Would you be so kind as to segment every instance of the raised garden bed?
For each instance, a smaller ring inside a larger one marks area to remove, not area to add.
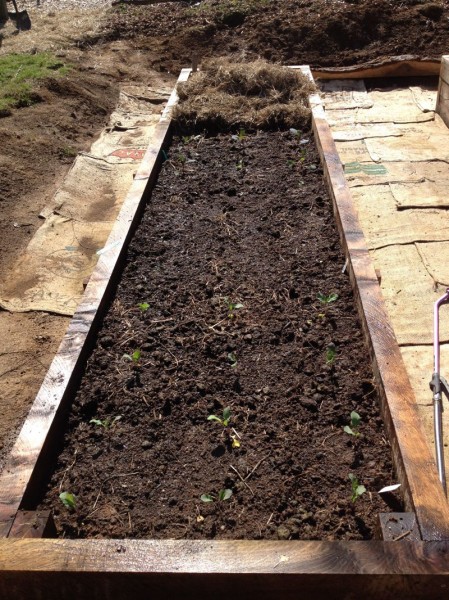
[[[0,533],[11,538],[0,541],[0,592],[11,595],[13,589],[17,598],[39,597],[43,588],[48,598],[65,596],[127,598],[131,593],[136,598],[198,597],[198,594],[212,594],[215,598],[228,598],[231,593],[235,599],[256,594],[262,598],[296,598],[299,588],[306,596],[347,598],[354,590],[354,581],[363,586],[365,598],[395,598],[398,594],[408,598],[441,598],[441,590],[446,586],[449,529],[448,506],[437,477],[434,464],[416,417],[414,399],[391,327],[388,325],[377,281],[341,167],[318,97],[312,94],[313,126],[337,221],[347,267],[369,348],[381,402],[381,410],[394,457],[396,474],[402,485],[405,509],[410,512],[393,518],[408,525],[395,543],[377,541],[187,540],[28,540],[19,538],[41,536],[51,528],[45,511],[26,513],[17,509],[35,509],[36,490],[43,490],[42,468],[47,467],[51,454],[48,451],[59,435],[64,408],[73,398],[73,390],[78,387],[80,371],[105,304],[110,303],[117,266],[134,223],[141,195],[151,187],[160,146],[167,138],[167,116],[157,131],[157,142],[149,149],[80,306],[1,476]],[[236,290],[234,260],[241,254],[231,247],[232,259],[228,264],[226,256],[218,257],[228,269],[224,281],[229,286],[222,294],[229,299],[221,304],[221,291],[216,294],[210,283],[216,281],[217,273],[214,265],[202,285],[186,300],[176,300],[166,309],[163,295],[153,298],[161,306],[153,307],[145,289],[138,290],[138,304],[149,303],[147,310],[135,306],[131,296],[127,314],[117,312],[117,302],[105,320],[106,325],[116,313],[132,334],[122,354],[129,354],[131,361],[122,356],[112,357],[123,378],[123,397],[146,390],[151,385],[162,387],[162,383],[174,382],[172,372],[182,366],[177,352],[188,345],[181,343],[169,347],[169,352],[161,351],[145,368],[151,368],[156,382],[144,376],[144,354],[151,352],[142,345],[158,341],[174,314],[194,313],[198,320],[223,312],[221,323],[206,320],[206,338],[201,345],[195,338],[205,332],[186,333],[198,353],[212,365],[225,385],[233,385],[229,392],[233,402],[224,402],[225,398],[215,388],[216,402],[207,395],[207,389],[198,389],[198,379],[202,376],[200,384],[210,386],[203,364],[191,366],[191,381],[183,381],[183,391],[189,401],[186,429],[198,427],[205,437],[201,440],[192,437],[192,444],[204,444],[206,457],[212,445],[224,446],[226,452],[221,456],[211,456],[219,467],[210,476],[221,489],[233,489],[233,495],[226,501],[203,504],[196,496],[194,506],[201,506],[199,518],[190,533],[186,535],[185,522],[179,536],[200,536],[196,527],[204,527],[208,517],[218,516],[219,536],[228,537],[227,527],[235,526],[229,522],[229,509],[239,505],[239,499],[251,494],[244,482],[241,487],[237,478],[230,481],[230,488],[221,488],[223,457],[252,457],[266,443],[270,455],[261,452],[256,463],[247,461],[251,465],[246,482],[256,493],[266,493],[266,488],[259,487],[260,478],[269,464],[278,461],[275,444],[284,435],[292,436],[288,455],[293,463],[286,467],[304,467],[293,458],[292,443],[300,441],[295,427],[308,412],[316,417],[320,410],[318,384],[303,396],[293,390],[288,396],[289,406],[295,405],[299,411],[295,422],[288,422],[281,435],[277,433],[277,423],[258,427],[259,411],[248,405],[249,411],[242,411],[239,398],[255,394],[249,383],[259,378],[270,380],[267,386],[255,388],[255,393],[261,396],[260,404],[265,412],[270,404],[267,400],[281,396],[269,393],[279,385],[279,369],[273,369],[272,359],[265,359],[263,374],[254,358],[245,366],[245,361],[253,354],[247,350],[257,348],[262,340],[252,334],[258,330],[255,312],[262,320],[263,311],[252,303],[251,287],[245,275],[248,265],[242,264],[242,284],[235,298],[229,293]],[[81,430],[105,443],[103,456],[116,444],[115,450],[120,455],[125,445],[121,435],[140,425],[139,419],[148,419],[147,432],[160,427],[150,428],[150,422],[167,421],[167,418],[181,413],[175,395],[156,399],[158,403],[152,407],[156,412],[148,417],[151,407],[145,407],[146,394],[141,395],[141,414],[133,425],[133,415],[116,411],[115,399],[100,413],[93,397],[83,402],[79,391],[77,405],[80,411],[72,417],[67,433],[75,436]],[[344,365],[343,352],[336,355],[322,367],[323,350],[327,354],[330,344],[334,344],[333,350],[345,348],[341,340],[333,341],[340,334],[337,302],[348,297],[348,290],[344,289],[345,275],[338,275],[340,287],[323,292],[321,289],[311,289],[309,304],[304,307],[310,331],[303,331],[304,339],[320,328],[322,335],[321,347],[316,348],[321,361],[308,368],[315,379],[324,373],[333,383],[330,389],[323,391],[336,396],[336,389],[346,378],[339,369]],[[228,219],[239,217],[235,224],[250,229],[256,222],[243,219],[240,205],[229,210],[231,204],[237,203],[238,194],[223,197],[225,210],[216,210],[216,216],[221,218],[215,222],[213,217],[207,227],[219,227],[222,238],[216,241],[223,245],[234,237],[231,229],[228,233],[226,226],[235,227]],[[269,345],[280,352],[280,361],[288,374],[289,370],[299,376],[303,372],[298,368],[302,355],[292,362],[290,333],[268,321]],[[268,519],[266,536],[279,537],[278,527],[284,526],[288,537],[312,537],[306,527],[318,523],[317,512],[299,517],[287,513],[279,515],[286,520],[273,523],[277,527],[270,532]],[[260,293],[259,298],[266,301],[274,322],[281,321],[292,313],[283,312],[283,305],[295,305],[301,296],[290,292],[294,285],[276,291],[273,300]],[[331,437],[321,444],[330,449],[330,443],[346,440],[344,451],[353,453],[352,444],[363,446],[363,439],[344,436],[342,429],[350,415],[343,420],[348,408],[343,408],[340,417],[331,417],[320,405],[325,418],[337,419]],[[219,418],[221,407],[234,407],[231,425],[241,435],[241,448],[232,448],[232,438],[228,438],[219,422],[207,422],[212,409]],[[110,361],[106,354],[113,346],[113,340],[104,340],[93,353],[88,369],[92,372],[107,369]],[[125,269],[125,277],[136,278],[146,262],[175,259],[167,246],[171,246],[172,240],[160,239],[159,255],[140,260],[134,274]],[[171,153],[167,167],[174,168],[169,177],[178,183],[186,180],[187,172],[194,164],[182,158],[176,162],[176,152]],[[220,490],[206,490],[197,482],[197,460],[186,470],[180,487],[213,494]],[[279,236],[263,228],[253,235],[261,235],[271,250],[283,241],[283,236],[294,234],[275,225],[274,231],[279,231]],[[112,494],[111,483],[115,478],[119,486],[124,472],[111,463],[105,467],[118,476],[96,482],[98,503],[104,494],[102,483],[106,483],[106,493]],[[339,299],[328,303],[320,313],[326,316],[315,319],[315,294],[339,293]],[[58,526],[65,527],[65,534],[85,535],[76,519],[64,517]],[[235,162],[235,180],[249,178],[252,159],[255,169],[257,151],[247,165],[243,162],[238,169],[239,160]],[[129,443],[146,454],[159,442],[155,439],[133,439]],[[148,226],[163,237],[169,233],[168,221],[163,232],[156,221],[150,222],[145,217],[142,227]],[[174,491],[168,497],[167,509],[178,511],[179,506],[170,499],[178,500],[184,489]],[[273,271],[262,270],[254,287],[257,292],[264,280],[272,282]],[[194,198],[191,206],[186,197],[170,200],[191,211],[201,197]],[[365,398],[360,411],[368,430],[370,419],[368,398]],[[280,205],[279,193],[266,212],[285,219],[282,210],[277,213],[273,207]],[[66,463],[64,482],[78,463],[78,452],[70,463]],[[313,159],[305,171],[306,186],[319,162]],[[277,137],[278,145],[299,143],[286,133]],[[325,209],[317,200],[310,211],[324,218]],[[350,516],[349,488],[340,508]],[[299,269],[313,270],[317,265],[300,264],[298,258],[290,256],[287,260],[298,260]],[[341,269],[342,257],[336,248],[330,248],[330,256],[339,257],[336,261]],[[186,154],[186,140],[183,140],[181,152],[186,158],[188,153],[197,151],[193,143]],[[348,530],[350,535],[364,535],[360,530],[356,531],[350,517]],[[374,389],[347,388],[355,390],[358,399]],[[279,265],[291,247],[278,253],[275,265]],[[254,249],[249,249],[256,265],[263,259]],[[147,326],[144,341],[134,324]],[[132,460],[125,464],[129,478],[134,477]],[[113,514],[123,532],[118,534],[128,536],[120,522],[124,516]],[[109,417],[108,426],[88,422],[93,418],[103,421]],[[244,464],[233,464],[245,480]],[[292,166],[286,160],[285,177],[291,177]],[[357,510],[369,497],[365,494],[355,504]],[[165,325],[157,334],[149,325]],[[221,337],[231,340],[223,351]],[[205,202],[203,212],[211,211],[211,202]],[[198,242],[198,251],[206,242],[206,235]],[[98,397],[104,395],[105,388],[97,386]],[[360,476],[356,462],[350,469]],[[267,145],[273,136],[262,134]],[[248,135],[243,142],[252,146],[252,139]],[[321,189],[314,192],[316,198],[324,196]],[[343,483],[343,476],[335,473],[336,481]],[[89,527],[93,525],[95,513],[89,516]],[[161,211],[157,218],[166,219],[166,211]],[[215,353],[206,352],[206,347],[219,349]],[[166,460],[167,471],[172,467],[170,457]],[[240,334],[252,336],[252,339],[240,339]],[[326,531],[322,537],[340,534]],[[229,156],[222,167],[230,168]],[[151,247],[142,247],[141,252],[151,252]],[[161,311],[154,319],[150,310]],[[316,433],[317,419],[313,420],[313,433]],[[104,532],[90,530],[93,535],[103,535]],[[268,476],[279,481],[268,468]],[[315,441],[309,438],[308,451]],[[133,352],[141,350],[133,362]],[[214,154],[212,146],[207,148],[211,156]],[[296,235],[303,235],[303,230],[295,230]],[[246,384],[235,386],[236,379]],[[232,144],[228,135],[224,144]],[[180,326],[192,325],[181,320]],[[164,415],[164,405],[171,409]],[[261,443],[257,443],[257,436],[263,436]],[[127,509],[134,499],[127,499]],[[196,263],[188,260],[189,269]],[[280,470],[287,465],[275,464]],[[125,290],[119,285],[118,295]],[[232,140],[236,147],[241,140]],[[163,190],[156,190],[155,199]],[[116,416],[122,417],[111,425]],[[182,446],[180,437],[175,443]],[[218,302],[211,302],[217,294]],[[294,321],[287,319],[294,329]],[[141,483],[149,480],[150,474]]]
[[[209,138],[201,136],[174,138],[153,195],[129,248],[125,270],[102,327],[74,403],[61,454],[42,506],[52,509],[60,535],[80,537],[303,539],[365,539],[373,537],[379,511],[388,510],[376,491],[395,481],[368,353],[357,316],[348,275],[341,273],[345,260],[341,251],[331,206],[311,132],[245,134],[242,129],[240,136],[228,134]],[[354,436],[343,431],[353,410],[362,417]],[[61,491],[76,495],[76,510],[67,510],[59,500]],[[350,473],[368,490],[359,498],[353,497]],[[231,414],[228,426],[207,419],[210,414],[220,418],[228,406]],[[230,490],[233,496],[225,501],[216,500],[220,490]],[[212,494],[214,502],[201,502],[203,494]]]

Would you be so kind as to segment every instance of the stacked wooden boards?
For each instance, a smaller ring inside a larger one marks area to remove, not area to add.
[[[95,598],[192,598],[204,593],[219,598],[247,598],[256,594],[260,599],[309,597],[320,598],[349,598],[363,590],[366,598],[439,598],[448,583],[449,519],[448,506],[436,476],[432,457],[419,425],[413,395],[394,334],[388,320],[372,262],[328,124],[318,96],[311,97],[315,133],[333,200],[337,220],[374,365],[383,398],[383,410],[393,446],[398,474],[404,487],[408,508],[415,512],[422,541],[409,542],[405,537],[395,542],[311,542],[179,541],[7,539],[0,540],[0,591],[5,597],[24,598],[84,597]],[[130,233],[142,196],[148,192],[155,175],[159,153],[168,136],[168,122],[166,117],[161,123],[156,139],[150,146],[106,247],[110,250],[99,262],[66,337],[0,479],[0,512],[4,537],[17,530],[18,511],[24,494],[38,471],[35,467],[52,432],[55,416],[70,399],[71,387],[82,364],[84,352],[109,290],[114,271]],[[37,515],[27,523],[30,529],[42,526]],[[19,536],[26,536],[22,516]]]

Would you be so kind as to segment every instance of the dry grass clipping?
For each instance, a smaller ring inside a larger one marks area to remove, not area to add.
[[[313,83],[299,71],[271,64],[263,61],[231,63],[224,59],[216,59],[208,63],[203,70],[192,75],[188,81],[178,86],[179,102],[174,112],[174,118],[180,127],[211,132],[243,128],[247,130],[264,129],[302,128],[310,125],[310,110],[308,106],[308,95],[316,90]]]

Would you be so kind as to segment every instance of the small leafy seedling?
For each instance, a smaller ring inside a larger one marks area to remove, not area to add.
[[[200,498],[201,500],[202,501],[206,503],[213,502],[214,502],[216,498],[218,501],[225,501],[229,499],[232,495],[233,493],[231,489],[223,489],[218,492],[218,497],[216,497],[212,494],[202,494]]]
[[[209,415],[206,420],[212,421],[216,421],[220,423],[223,427],[227,427],[229,425],[231,418],[231,411],[230,407],[226,407],[223,411],[223,418],[221,418],[215,415]]]
[[[353,436],[358,437],[360,434],[358,430],[360,425],[361,419],[360,415],[355,411],[352,411],[350,415],[350,425],[347,425],[343,428],[345,433],[346,433]]]
[[[239,448],[241,447],[241,443],[237,437],[236,435],[231,435],[232,443],[232,448]]]
[[[68,492],[63,492],[58,495],[60,499],[63,504],[68,510],[73,511],[76,509],[76,497],[72,494]]]
[[[351,482],[352,490],[351,500],[354,504],[366,491],[366,489],[364,485],[359,484],[358,480],[356,476],[352,474],[349,474],[349,478]]]
[[[238,310],[244,308],[243,304],[239,302],[235,303],[227,301],[228,305],[228,318],[233,319],[235,315],[233,311]]]
[[[124,354],[123,357],[124,358],[127,360],[134,362],[136,364],[138,363],[141,357],[141,351],[138,349],[131,354]]]
[[[98,419],[92,419],[88,422],[102,427],[105,429],[110,429],[122,418],[121,415],[117,415],[119,416],[115,416],[112,420],[110,417],[106,417],[108,418],[102,420]]]
[[[229,353],[228,353],[227,357],[229,361],[231,364],[231,368],[233,368],[237,367],[238,362],[237,361],[237,357],[235,353],[233,352]]]
[[[139,310],[143,313],[144,313],[148,310],[150,306],[149,303],[145,302],[141,303],[139,303],[138,306]]]
[[[244,166],[244,163],[242,158],[236,165],[236,169],[238,170],[242,170]]]
[[[338,294],[334,293],[327,295],[320,293],[318,293],[317,299],[323,304],[329,304],[336,301],[338,298]]]
[[[334,344],[329,344],[326,350],[326,363],[330,365],[335,361],[336,353],[336,349]]]
[[[239,131],[239,133],[237,135],[239,141],[242,142],[243,142],[246,137],[246,133],[244,129],[242,127]]]

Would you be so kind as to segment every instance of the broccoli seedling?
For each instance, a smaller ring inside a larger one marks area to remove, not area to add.
[[[231,411],[230,407],[226,407],[223,411],[223,418],[221,418],[215,415],[209,415],[206,420],[220,422],[223,427],[227,427],[229,425],[231,418]]]
[[[76,509],[76,497],[72,494],[68,492],[63,492],[59,494],[59,497],[62,503],[68,510],[73,511]]]
[[[352,491],[351,500],[354,504],[366,491],[366,489],[364,485],[359,484],[359,482],[356,476],[352,474],[349,474],[348,478],[350,479],[351,483]]]
[[[148,310],[150,306],[149,303],[145,302],[141,303],[140,303],[137,305],[139,309],[142,313],[144,313]]]
[[[347,425],[343,427],[344,432],[348,434],[353,436],[358,437],[360,434],[358,430],[360,425],[361,419],[360,415],[355,411],[352,411],[350,415],[350,425]]]
[[[223,489],[218,492],[218,496],[216,496],[212,494],[202,494],[200,498],[203,502],[207,503],[210,502],[214,502],[216,498],[219,501],[225,501],[229,499],[232,495],[233,493],[231,489]]]

